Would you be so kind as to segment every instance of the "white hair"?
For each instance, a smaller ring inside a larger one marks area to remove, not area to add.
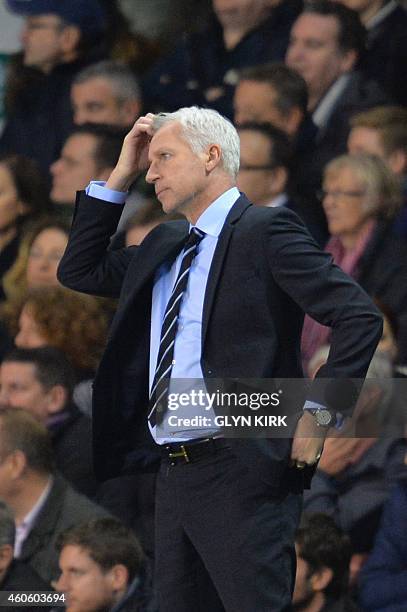
[[[200,153],[212,144],[216,144],[220,146],[221,150],[221,158],[222,166],[225,172],[235,179],[239,170],[240,154],[240,142],[238,134],[231,122],[214,110],[195,107],[185,107],[171,113],[160,113],[154,117],[153,128],[155,133],[164,126],[170,123],[176,122],[181,125],[185,139],[195,153]]]

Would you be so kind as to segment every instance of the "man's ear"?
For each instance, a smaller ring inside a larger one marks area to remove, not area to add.
[[[11,563],[13,559],[13,552],[14,554],[13,548],[14,547],[9,544],[5,544],[0,546],[0,575],[5,572]]]
[[[127,100],[122,103],[121,110],[121,115],[123,119],[123,123],[127,125],[133,125],[134,121],[140,116],[141,110],[141,102],[136,99],[130,99],[132,100]]]
[[[7,459],[9,463],[9,468],[12,478],[16,480],[21,477],[26,470],[27,466],[27,459],[24,453],[20,450],[16,450],[9,455]]]
[[[299,127],[304,118],[304,114],[302,110],[298,107],[293,107],[287,114],[284,118],[285,127],[284,128],[285,132],[287,133],[289,137],[293,137],[297,134]]]
[[[17,208],[19,215],[23,216],[29,214],[31,211],[32,210],[30,205],[29,205],[25,202],[21,200],[18,200],[17,204]]]
[[[270,193],[276,194],[276,195],[284,193],[286,188],[288,177],[288,173],[286,169],[282,166],[278,166],[272,170],[272,175],[269,180],[270,186]]]
[[[341,64],[340,62],[341,70],[341,74],[351,71],[354,67],[356,63],[358,58],[358,54],[356,50],[352,49],[342,53]]]
[[[67,390],[61,385],[54,385],[47,393],[47,411],[49,415],[54,414],[59,412],[63,409],[67,402]]]
[[[398,176],[401,176],[406,173],[407,169],[407,154],[401,149],[397,149],[390,154],[388,158],[388,164],[391,168],[392,172]]]
[[[76,51],[81,37],[81,31],[77,26],[73,25],[66,25],[61,32],[61,49],[63,53],[69,55]]]
[[[128,587],[129,577],[128,569],[122,564],[117,564],[112,567],[110,571],[109,570],[112,589],[115,591],[126,591]]]
[[[221,149],[220,145],[216,144],[211,144],[208,149],[206,155],[206,168],[208,173],[215,169],[219,165],[221,161]]]
[[[333,572],[331,568],[323,567],[311,575],[310,582],[312,587],[315,592],[320,592],[324,591],[332,580],[333,576]]]

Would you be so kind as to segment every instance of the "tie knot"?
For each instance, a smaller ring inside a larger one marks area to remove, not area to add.
[[[192,246],[198,245],[203,238],[205,234],[202,231],[195,227],[192,227],[189,234],[187,241],[185,245],[185,249],[186,249]]]

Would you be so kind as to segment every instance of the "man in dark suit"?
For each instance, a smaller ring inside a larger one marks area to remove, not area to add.
[[[46,429],[24,410],[16,408],[2,408],[0,412],[0,496],[8,505],[13,512],[16,525],[14,555],[19,561],[32,567],[46,583],[50,583],[58,576],[58,556],[55,546],[56,539],[61,532],[76,523],[104,516],[109,516],[108,512],[78,493],[54,470],[51,443]]]
[[[90,418],[82,413],[72,400],[74,385],[74,373],[71,365],[62,351],[53,347],[41,347],[32,349],[16,348],[5,355],[0,372],[0,401],[4,406],[21,408],[27,411],[46,427],[49,432],[57,469],[76,490],[88,496],[95,496],[96,482],[93,473],[91,457],[92,452],[91,443],[92,436]]]
[[[275,207],[284,206],[297,213],[318,243],[323,244],[326,236],[325,229],[326,224],[322,225],[314,208],[310,203],[309,198],[306,203],[296,196],[291,181],[291,171],[295,164],[293,150],[287,135],[283,131],[271,124],[263,123],[243,123],[237,127],[241,147],[240,166],[237,181],[237,186],[248,198],[254,204],[262,206]]]
[[[303,11],[292,26],[286,61],[289,67],[298,72],[305,79],[308,89],[308,109],[317,128],[316,146],[313,152],[313,162],[320,170],[333,158],[346,151],[346,143],[350,128],[349,122],[352,115],[372,107],[390,103],[389,97],[383,92],[375,81],[369,80],[357,69],[365,51],[366,32],[356,12],[337,2],[330,0],[315,0],[305,4]]]
[[[16,531],[13,513],[4,502],[0,499],[0,586],[2,594],[2,612],[24,612],[24,605],[20,606],[10,598],[7,592],[36,591],[50,591],[50,586],[43,580],[39,576],[32,567],[14,558],[15,531]],[[50,608],[46,606],[38,606],[38,612],[47,612]]]
[[[226,439],[215,419],[193,429],[180,426],[169,431],[167,413],[158,413],[154,388],[160,377],[171,390],[178,379],[205,379],[206,389],[218,378],[294,378],[302,376],[299,348],[304,310],[334,329],[330,357],[318,374],[319,378],[363,377],[381,333],[381,321],[376,309],[356,284],[331,263],[330,257],[320,251],[292,210],[255,207],[234,187],[239,165],[239,140],[235,128],[215,111],[188,107],[172,114],[140,117],[126,138],[118,164],[105,185],[93,184],[80,196],[69,243],[59,269],[59,280],[75,290],[120,297],[118,310],[94,385],[94,439],[97,474],[104,479],[137,469],[159,450],[162,458],[157,484],[156,503],[156,581],[161,611],[220,610],[249,612],[264,610],[289,610],[295,565],[294,538],[301,508],[301,492],[305,470],[316,462],[322,449],[325,432],[320,426],[322,413],[331,420],[331,413],[321,407],[325,399],[312,389],[297,424],[293,441],[287,436],[277,439]],[[126,191],[142,168],[146,168],[165,212],[181,211],[189,222],[177,221],[154,228],[141,245],[118,251],[109,250],[109,239],[119,219]]]

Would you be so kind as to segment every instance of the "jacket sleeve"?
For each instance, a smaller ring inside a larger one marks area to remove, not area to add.
[[[296,215],[288,210],[280,210],[275,216],[265,233],[265,246],[270,270],[279,286],[295,301],[303,311],[323,325],[331,327],[331,346],[327,362],[318,371],[310,389],[307,399],[330,407],[337,412],[344,414],[350,414],[356,401],[371,360],[382,333],[382,318],[380,313],[364,290],[335,264],[329,254],[320,250]]]
[[[110,238],[115,232],[123,209],[122,205],[106,202],[87,196],[84,192],[80,192],[78,196],[68,245],[59,266],[57,274],[58,279],[64,286],[77,291],[105,297],[118,298],[122,284],[128,266],[138,247],[132,247],[116,250],[109,250]]]

